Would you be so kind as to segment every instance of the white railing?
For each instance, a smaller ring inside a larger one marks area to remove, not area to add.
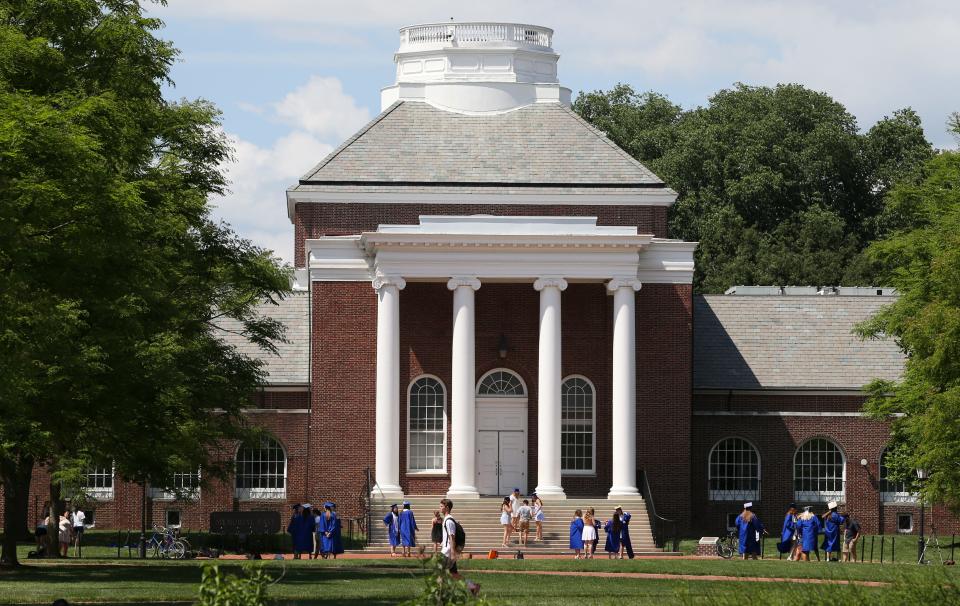
[[[545,48],[551,48],[553,30],[544,27],[520,24],[474,22],[468,23],[432,24],[406,27],[401,29],[401,48],[425,45],[467,44],[506,43],[520,44]]]

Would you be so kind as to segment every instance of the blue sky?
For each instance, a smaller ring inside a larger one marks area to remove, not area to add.
[[[400,26],[450,19],[534,23],[555,29],[554,48],[560,53],[559,80],[574,91],[605,89],[619,82],[662,93],[685,107],[704,105],[711,94],[738,81],[758,86],[793,81],[826,92],[850,109],[864,129],[894,110],[908,105],[920,112],[928,138],[938,147],[957,146],[944,127],[948,114],[960,110],[960,63],[956,60],[960,35],[960,3],[954,1],[722,1],[509,2],[498,0],[471,4],[428,0],[414,2],[275,0],[169,0],[169,6],[150,9],[167,24],[161,35],[181,49],[181,61],[172,70],[176,85],[169,97],[208,98],[222,109],[225,129],[235,141],[236,160],[229,168],[232,194],[217,202],[219,214],[240,233],[291,261],[294,234],[285,213],[284,189],[379,110],[379,89],[394,82],[393,58]]]

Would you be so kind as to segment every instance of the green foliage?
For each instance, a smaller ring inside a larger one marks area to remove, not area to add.
[[[144,16],[139,2],[128,0],[21,0],[0,2],[0,369],[0,473],[9,492],[21,468],[34,461],[52,466],[56,478],[75,479],[89,462],[113,459],[120,477],[161,487],[171,482],[172,473],[204,467],[205,481],[226,474],[223,451],[228,441],[250,435],[240,414],[264,376],[263,365],[224,343],[223,319],[239,321],[239,332],[268,351],[283,337],[283,326],[254,312],[255,305],[265,299],[275,301],[289,290],[288,272],[269,252],[255,247],[212,219],[209,199],[226,191],[222,163],[231,156],[216,107],[204,100],[169,102],[161,96],[177,51],[154,35],[162,23]]]
[[[701,292],[722,292],[732,284],[766,283],[811,285],[871,283],[879,268],[858,256],[865,244],[897,224],[880,220],[885,192],[897,181],[916,179],[921,165],[933,155],[916,113],[909,109],[898,110],[865,133],[859,132],[854,117],[829,96],[795,85],[779,85],[774,88],[739,85],[711,96],[708,106],[684,111],[657,93],[638,94],[624,84],[607,91],[581,94],[573,105],[577,112],[664,179],[680,196],[671,211],[669,236],[698,242],[695,288]]]
[[[472,594],[464,580],[454,578],[444,564],[444,558],[438,554],[424,561],[425,579],[425,587],[422,593],[415,598],[404,603],[405,606],[440,606],[466,604],[476,604],[481,605],[489,603],[484,599],[476,597]]]
[[[904,377],[899,382],[877,381],[870,386],[872,396],[865,407],[875,418],[892,418],[893,437],[892,466],[897,477],[910,478],[917,467],[929,471],[929,479],[920,487],[925,497],[960,510],[960,425],[960,256],[960,152],[944,152],[926,164],[922,183],[901,183],[890,192],[888,211],[898,216],[905,227],[886,238],[871,244],[867,253],[885,272],[886,282],[896,287],[901,297],[856,329],[864,338],[893,337],[907,355]]]
[[[226,573],[217,565],[204,566],[199,592],[198,606],[267,606],[267,588],[272,579],[260,567],[248,566],[244,567],[244,577]]]

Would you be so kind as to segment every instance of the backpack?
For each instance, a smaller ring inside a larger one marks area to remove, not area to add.
[[[525,559],[524,556],[523,552],[520,550],[518,550],[513,558],[519,560]]]
[[[454,544],[456,551],[461,552],[464,548],[466,539],[464,530],[460,523],[454,519],[455,525],[455,529]]]

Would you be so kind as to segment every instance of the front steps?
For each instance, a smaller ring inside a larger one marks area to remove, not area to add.
[[[612,516],[614,508],[618,505],[633,515],[629,527],[634,552],[638,555],[663,554],[654,543],[643,498],[625,498],[614,501],[603,498],[572,498],[556,501],[544,501],[543,542],[534,542],[535,526],[531,524],[530,539],[524,548],[516,543],[517,533],[513,534],[509,548],[501,548],[503,528],[500,524],[500,507],[503,497],[483,497],[479,499],[454,499],[453,517],[463,526],[467,539],[465,553],[484,555],[492,549],[499,550],[501,557],[512,557],[518,549],[531,554],[573,554],[569,547],[569,526],[576,509],[585,510],[592,507],[602,524]],[[432,553],[433,547],[430,539],[431,523],[434,511],[439,509],[439,501],[445,495],[405,497],[411,504],[419,529],[417,533],[417,546],[426,546],[426,553]],[[390,549],[383,519],[389,511],[390,501],[374,499],[372,503],[372,527],[367,552],[388,553]],[[604,558],[605,533],[601,527],[596,557]]]

